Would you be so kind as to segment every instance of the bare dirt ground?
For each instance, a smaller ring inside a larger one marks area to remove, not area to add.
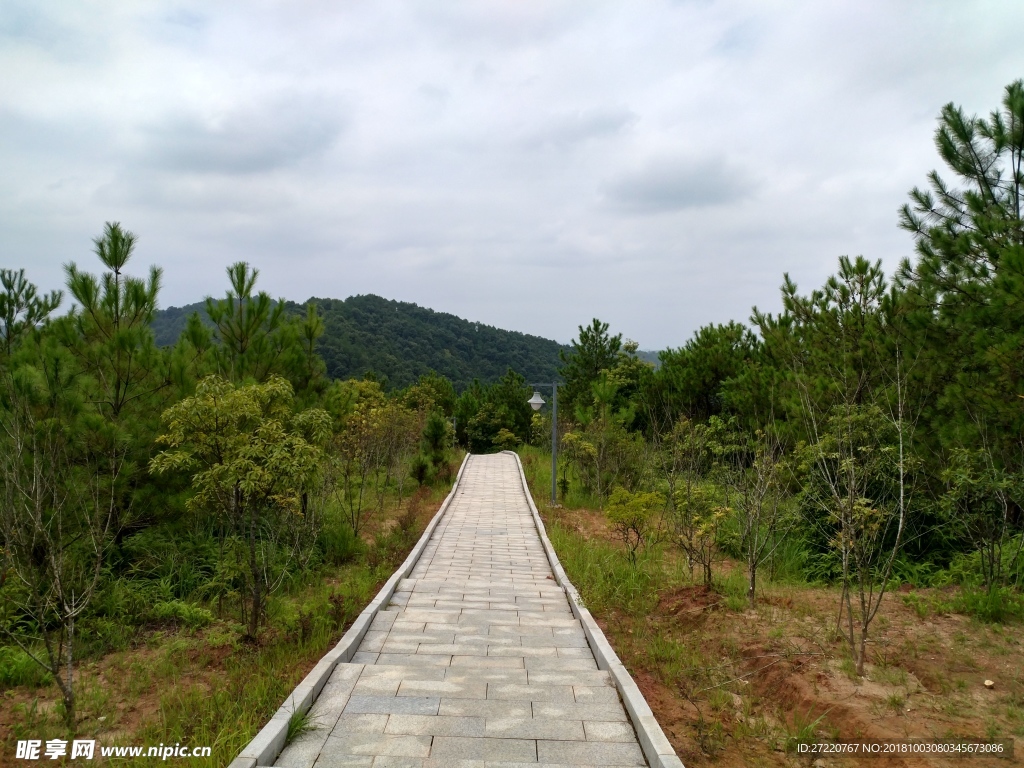
[[[753,611],[740,600],[673,578],[680,571],[670,562],[655,610],[640,618],[610,608],[596,611],[599,622],[644,693],[679,756],[687,766],[893,766],[951,766],[1020,765],[1024,761],[1024,629],[1019,625],[989,625],[958,615],[937,615],[922,607],[933,590],[903,590],[887,595],[873,626],[866,677],[857,677],[844,641],[835,633],[839,590],[801,585],[765,585]],[[979,739],[1015,738],[1017,750],[1012,760],[984,757],[859,757],[799,754],[794,751],[800,741],[943,739],[968,737]],[[586,535],[611,540],[602,514],[588,510],[561,510],[557,521]],[[715,568],[722,576],[743,565],[724,561]]]

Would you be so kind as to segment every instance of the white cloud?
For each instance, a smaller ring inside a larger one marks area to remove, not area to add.
[[[13,1],[0,18],[0,265],[25,267],[42,288],[60,287],[62,263],[72,259],[90,269],[91,241],[106,220],[119,220],[140,235],[137,271],[154,262],[165,267],[164,305],[181,304],[225,289],[224,266],[242,257],[261,267],[263,288],[296,299],[370,292],[565,341],[596,315],[648,348],[681,344],[700,324],[746,318],[752,305],[775,306],[783,270],[810,290],[833,269],[838,255],[862,253],[892,266],[912,249],[910,239],[896,228],[896,208],[939,162],[930,141],[940,105],[952,100],[977,113],[996,108],[1004,85],[1024,74],[1024,51],[1018,43],[1024,5],[870,1],[853,4],[730,2],[488,2],[338,4],[324,0],[204,3],[156,0],[132,4]]]
[[[628,213],[658,213],[738,202],[753,191],[752,182],[746,178],[742,169],[732,166],[721,157],[702,158],[668,158],[651,161],[640,169],[624,174],[609,185],[607,193],[610,204]]]

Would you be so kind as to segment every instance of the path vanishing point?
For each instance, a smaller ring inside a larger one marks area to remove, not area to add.
[[[507,453],[468,456],[453,490],[409,559],[331,653],[319,664],[230,768],[325,768],[508,768],[524,766],[682,766],[633,682],[567,580],[551,549],[525,485],[517,456]],[[307,721],[312,727],[285,744],[291,712],[311,707]]]

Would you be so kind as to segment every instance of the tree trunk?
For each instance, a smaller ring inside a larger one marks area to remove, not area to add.
[[[257,559],[255,530],[256,525],[254,512],[250,510],[249,545],[250,570],[252,579],[251,602],[251,609],[248,624],[248,634],[251,640],[256,640],[260,616],[262,609],[262,596],[260,586],[260,574]]]
[[[753,609],[755,607],[756,595],[756,575],[757,567],[756,560],[752,558],[748,561],[748,590],[747,594],[750,607]]]
[[[73,679],[73,639],[75,624],[74,616],[71,616],[68,628],[67,655],[67,686],[64,695],[65,715],[67,724],[69,728],[73,729],[75,725],[75,701]]]
[[[857,656],[856,667],[858,676],[863,677],[864,675],[865,660],[866,656],[866,645],[868,633],[867,622],[862,626],[859,650]]]

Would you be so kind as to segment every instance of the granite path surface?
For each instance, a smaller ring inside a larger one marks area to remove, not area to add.
[[[641,766],[648,765],[609,673],[599,670],[585,634],[549,566],[522,486],[515,456],[499,454],[470,457],[452,502],[408,579],[401,581],[387,608],[378,613],[351,662],[338,665],[310,712],[311,728],[292,741],[275,761],[276,768],[511,768],[515,766]]]

